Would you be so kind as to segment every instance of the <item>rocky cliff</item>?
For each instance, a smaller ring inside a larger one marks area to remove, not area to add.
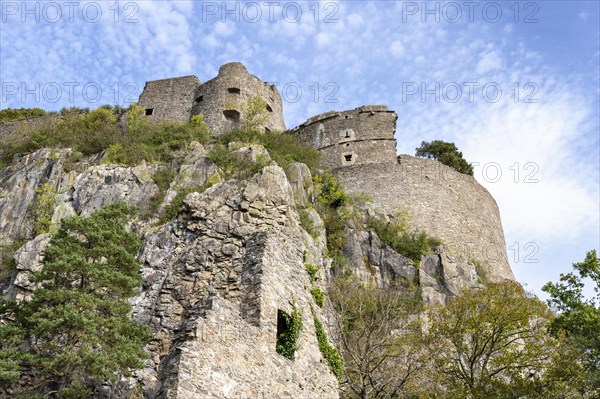
[[[259,153],[269,164],[249,179],[222,181],[205,191],[188,194],[176,219],[161,225],[155,217],[139,218],[130,227],[145,239],[139,256],[144,282],[141,295],[133,301],[135,319],[151,327],[154,339],[146,346],[150,356],[144,369],[137,371],[133,378],[114,385],[99,388],[98,397],[125,397],[136,388],[147,398],[338,398],[338,382],[318,348],[313,313],[323,322],[333,345],[336,338],[331,322],[335,317],[327,302],[323,310],[316,305],[310,293],[311,282],[305,266],[309,262],[318,268],[316,284],[325,291],[332,278],[331,259],[325,257],[325,229],[319,215],[308,205],[315,197],[310,172],[304,164],[292,163],[284,170],[268,159],[268,153],[259,145],[236,150],[246,153]],[[44,184],[55,193],[51,209],[53,225],[72,215],[85,215],[109,203],[121,201],[144,209],[159,190],[151,175],[164,164],[142,165],[132,167],[100,164],[101,156],[68,163],[70,150],[43,149],[23,157],[2,172],[0,182],[0,227],[4,244],[19,240],[23,243],[14,255],[16,267],[3,287],[5,295],[18,300],[24,300],[34,288],[29,280],[32,271],[39,269],[42,253],[50,234],[35,235],[31,221],[31,207]],[[480,286],[481,280],[473,263],[439,248],[438,253],[424,256],[419,268],[409,259],[396,252],[360,223],[348,225],[344,252],[353,271],[365,281],[374,281],[382,287],[400,281],[418,286],[425,304],[443,304],[448,298],[464,289]],[[164,207],[181,188],[203,184],[219,170],[200,144],[195,143],[176,168],[177,175],[159,207]],[[275,352],[278,329],[278,312],[291,313],[294,308],[301,312],[303,328],[299,340],[299,348],[292,361]],[[299,210],[306,212],[315,228],[311,235],[300,225]]]

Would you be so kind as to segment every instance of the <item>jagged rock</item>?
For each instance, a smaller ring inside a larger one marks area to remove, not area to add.
[[[21,301],[27,298],[36,287],[31,281],[33,273],[42,269],[42,253],[50,241],[50,233],[40,235],[29,241],[15,253],[16,269],[13,273],[9,287],[6,293],[7,297],[13,300]]]
[[[269,163],[271,160],[270,154],[268,152],[262,145],[256,144],[251,144],[236,148],[237,144],[235,143],[230,143],[230,148],[232,153],[239,155],[245,159],[249,160],[256,163]]]
[[[313,242],[299,226],[293,206],[292,189],[283,170],[275,165],[266,167],[251,179],[243,182],[231,180],[217,185],[202,193],[191,193],[184,199],[185,209],[179,219],[147,234],[141,256],[145,283],[142,293],[134,302],[134,317],[152,327],[155,339],[148,345],[152,363],[137,377],[143,380],[146,393],[151,397],[167,398],[274,397],[281,395],[302,398],[337,398],[337,381],[326,365],[318,349],[309,305],[313,300],[309,292],[310,282],[304,266],[304,258],[321,259]],[[278,309],[291,313],[293,304],[302,312],[304,327],[300,339],[300,348],[292,362],[275,353]]]
[[[199,186],[207,182],[211,176],[216,175],[218,171],[216,164],[210,159],[205,156],[206,152],[201,144],[193,141],[190,152],[184,160],[172,185],[174,189],[171,191],[175,191],[179,188]]]
[[[158,192],[158,188],[152,179],[152,170],[144,163],[138,166],[129,167],[110,165],[104,165],[92,166],[76,178],[71,189],[62,196],[61,200],[72,204],[75,211],[81,215],[88,215],[108,204],[121,201],[131,205],[142,206],[154,195]]]
[[[441,305],[446,303],[448,299],[455,295],[460,294],[463,290],[476,288],[480,286],[478,275],[474,266],[466,262],[464,259],[451,256],[444,251],[440,249],[437,254],[428,255],[424,256],[420,266],[419,279],[423,300],[426,305]]]
[[[312,176],[308,167],[304,164],[296,162],[292,162],[287,166],[286,171],[290,183],[292,187],[295,202],[299,208],[304,208],[314,200],[314,185],[312,181]]]
[[[25,237],[31,237],[31,226],[28,219],[29,208],[36,195],[35,191],[40,185],[46,183],[56,188],[58,182],[64,174],[62,167],[62,159],[70,153],[70,149],[62,150],[56,150],[42,149],[22,157],[17,163],[2,170],[0,177],[0,188],[4,194],[0,199],[0,231],[2,236],[9,240]]]
[[[352,229],[348,229],[347,242],[344,248],[344,254],[348,259],[355,273],[364,281],[375,281],[379,287],[388,287],[396,284],[411,285],[416,283],[416,270],[411,259],[405,257],[399,254],[380,240],[376,233],[363,231],[359,229],[356,228]]]

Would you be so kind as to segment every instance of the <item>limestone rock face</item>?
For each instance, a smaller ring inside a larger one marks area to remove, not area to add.
[[[427,305],[444,305],[450,297],[460,294],[464,289],[471,289],[482,287],[481,280],[483,276],[479,276],[474,265],[469,264],[463,259],[457,258],[442,251],[440,253],[425,256],[420,265],[419,278],[423,301]]]
[[[16,269],[13,273],[13,277],[6,293],[9,299],[21,301],[27,298],[36,287],[31,281],[32,274],[42,269],[41,257],[44,249],[48,244],[50,240],[50,234],[41,234],[34,239],[28,242],[15,253]]]
[[[202,193],[191,193],[185,200],[185,210],[177,220],[147,234],[141,256],[145,281],[142,295],[135,300],[134,318],[153,327],[154,337],[148,348],[152,356],[140,377],[144,383],[144,390],[150,397],[171,398],[243,398],[248,397],[337,398],[337,381],[324,362],[317,345],[311,310],[310,281],[304,265],[305,258],[319,259],[313,240],[299,225],[293,206],[292,189],[282,169],[277,166],[268,166],[247,182],[230,181],[219,184]],[[295,306],[302,314],[303,326],[294,360],[289,360],[275,353],[278,309],[290,313]]]

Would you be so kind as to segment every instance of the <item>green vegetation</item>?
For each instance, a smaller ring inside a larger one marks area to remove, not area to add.
[[[43,234],[49,232],[51,228],[53,212],[56,195],[54,188],[51,184],[43,183],[38,186],[35,191],[35,197],[29,207],[29,219],[32,225],[33,231],[35,235]]]
[[[416,149],[416,156],[429,158],[431,159],[435,159],[461,173],[473,176],[473,167],[464,159],[462,154],[455,145],[454,143],[450,143],[439,140],[433,140],[435,141],[428,142],[422,141],[421,146]]]
[[[12,242],[0,244],[0,283],[4,282],[9,280],[16,266],[16,263],[14,259],[14,256],[16,252],[21,246],[25,244],[25,240],[19,239]]]
[[[420,302],[415,298],[414,293],[399,286],[380,288],[373,284],[364,284],[355,278],[339,278],[330,290],[329,297],[338,317],[340,336],[340,348],[345,370],[341,386],[342,398],[408,398],[408,387],[424,367],[425,356],[423,349],[427,347],[421,340],[421,327],[416,316],[421,309]]]
[[[318,270],[316,266],[312,264],[308,263],[304,265],[309,276],[311,284],[313,284],[316,282]]]
[[[469,259],[468,264],[470,264],[474,266],[478,277],[478,282],[482,284],[487,285],[491,282],[490,281],[487,275],[487,273],[484,269],[482,262],[473,259]]]
[[[333,346],[329,342],[324,328],[315,311],[311,305],[311,312],[312,312],[316,335],[319,349],[334,375],[339,379],[340,381],[343,375],[343,370],[342,359],[338,350]]]
[[[311,288],[310,292],[316,304],[321,308],[324,306],[325,302],[325,297],[323,293],[319,287],[315,287]]]
[[[313,177],[318,195],[316,208],[325,225],[327,244],[327,255],[335,259],[342,257],[341,251],[346,241],[346,224],[353,217],[351,207],[353,202],[349,195],[344,191],[342,186],[334,175],[325,173],[327,174],[316,175]]]
[[[318,233],[314,225],[312,220],[309,215],[308,211],[304,209],[300,209],[298,212],[299,216],[300,225],[309,235],[315,239],[318,237]]]
[[[430,236],[423,231],[410,231],[408,223],[408,215],[402,212],[398,212],[396,219],[388,222],[374,217],[367,217],[367,223],[368,227],[377,234],[377,235],[383,242],[391,247],[398,253],[411,259],[418,266],[422,256],[432,252],[434,248],[442,244],[441,240]]]
[[[127,133],[119,140],[106,147],[107,151],[104,163],[119,163],[129,165],[139,164],[143,161],[170,162],[174,157],[175,151],[184,149],[192,140],[205,144],[209,141],[210,135],[204,122],[199,115],[187,122],[167,121],[153,123],[144,117],[142,109],[133,103],[129,109],[127,124]]]
[[[176,195],[174,199],[167,205],[165,207],[160,215],[159,219],[159,223],[163,224],[167,222],[176,218],[180,211],[183,206],[184,200],[187,195],[193,192],[201,193],[205,191],[211,187],[211,183],[207,181],[207,183],[197,186],[182,188],[178,190]]]
[[[222,176],[224,180],[233,179],[243,180],[251,177],[257,173],[263,168],[268,165],[265,158],[259,155],[255,161],[241,153],[235,153],[226,146],[221,144],[214,144],[208,153],[208,157],[220,168]]]
[[[306,164],[309,168],[314,177],[319,171],[319,154],[317,149],[301,144],[295,136],[272,131],[261,131],[249,129],[240,129],[218,137],[217,143],[221,144],[226,147],[229,143],[236,143],[259,144],[265,147],[269,153],[270,157],[274,161],[285,170],[288,165],[293,162],[298,162]]]
[[[130,316],[131,306],[126,300],[138,294],[142,281],[139,262],[134,258],[142,243],[133,233],[127,232],[123,226],[135,211],[132,207],[119,203],[105,207],[87,217],[73,217],[65,220],[44,251],[42,271],[35,273],[33,281],[39,285],[29,301],[17,303],[4,300],[0,301],[0,317],[8,322],[0,326],[0,388],[6,396],[11,389],[16,397],[42,397],[92,398],[91,384],[104,381],[117,381],[120,375],[130,376],[133,369],[141,367],[147,355],[142,347],[152,337],[148,328],[132,321]]]
[[[143,110],[134,104],[128,110],[127,130],[123,132],[117,115],[119,110],[108,107],[101,107],[91,111],[80,110],[75,108],[62,110],[49,124],[31,126],[25,125],[21,126],[17,133],[8,137],[0,150],[0,164],[11,164],[14,154],[23,154],[47,147],[71,148],[76,152],[86,156],[107,151],[105,162],[110,162],[134,165],[144,161],[169,161],[174,158],[173,152],[182,149],[193,140],[203,143],[208,142],[210,135],[201,118],[193,118],[188,122],[167,121],[153,124],[143,116]]]
[[[580,396],[563,396],[577,387],[582,370],[574,352],[547,333],[547,326],[553,316],[545,304],[536,298],[528,296],[518,283],[511,281],[489,284],[485,289],[466,291],[461,295],[453,298],[443,307],[432,309],[429,314],[432,342],[430,349],[433,365],[431,376],[433,382],[437,382],[446,388],[444,397],[481,399],[494,398],[547,398]]]
[[[550,331],[556,336],[565,335],[568,341],[584,355],[584,363],[586,374],[586,385],[589,390],[594,390],[600,398],[600,262],[595,249],[587,252],[584,261],[573,264],[574,272],[560,275],[560,283],[549,282],[542,289],[550,295],[548,305],[559,314],[550,325]],[[592,284],[595,297],[585,299],[584,290],[586,281]]]
[[[36,117],[46,115],[46,113],[43,109],[37,108],[15,108],[17,109],[10,108],[0,110],[0,122],[6,122],[27,119]]]
[[[254,96],[250,96],[247,102],[242,105],[241,113],[244,126],[244,130],[257,130],[267,122],[269,117],[267,109],[267,104],[264,99],[258,95]]]
[[[302,317],[297,308],[294,305],[290,316],[285,311],[278,310],[278,322],[277,327],[278,331],[276,347],[276,352],[289,359],[293,359],[294,354],[298,348],[297,341],[303,328]]]

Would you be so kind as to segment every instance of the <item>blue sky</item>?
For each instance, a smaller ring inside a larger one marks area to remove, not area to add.
[[[92,108],[107,103],[125,104],[137,100],[146,80],[193,74],[205,82],[215,76],[221,63],[241,60],[254,75],[278,84],[283,93],[286,124],[291,127],[320,112],[349,109],[366,104],[386,104],[399,114],[397,136],[399,153],[412,154],[422,140],[440,139],[455,142],[469,162],[476,162],[475,177],[494,195],[500,208],[511,265],[519,281],[538,293],[544,283],[571,269],[571,263],[582,260],[587,250],[600,247],[599,3],[595,1],[483,1],[479,2],[365,1],[228,2],[146,1],[27,2],[1,0],[0,5],[0,107],[40,107],[51,111],[74,105]]]

